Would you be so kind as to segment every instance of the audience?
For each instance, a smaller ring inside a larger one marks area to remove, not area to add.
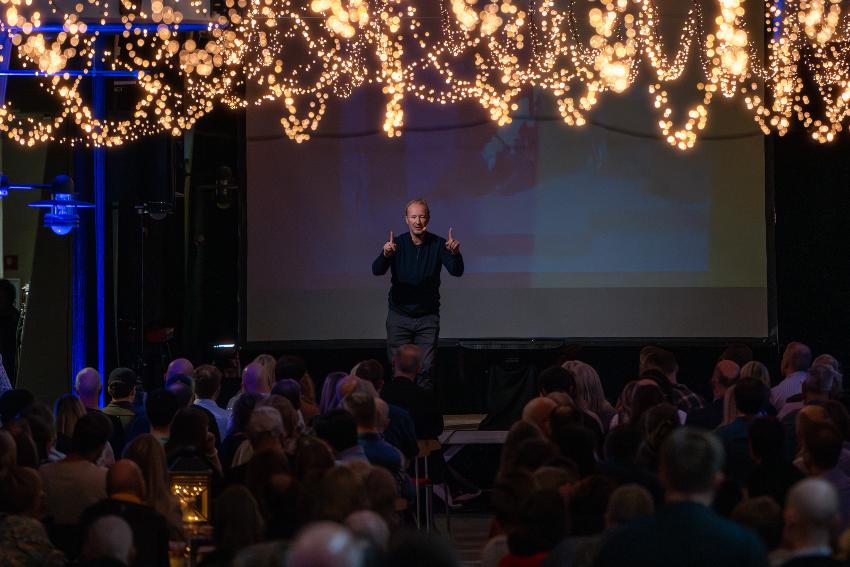
[[[124,520],[131,527],[135,552],[133,564],[137,566],[153,567],[167,564],[169,533],[166,518],[146,503],[146,486],[141,469],[133,460],[125,459],[116,462],[109,470],[106,481],[107,485],[107,498],[85,510],[79,522],[85,531],[91,531],[98,518],[115,516]]]
[[[600,567],[629,565],[634,566],[702,566],[733,565],[741,567],[749,565],[766,565],[767,561],[764,547],[750,531],[720,517],[709,507],[722,476],[724,456],[722,444],[710,434],[689,428],[680,428],[671,433],[662,449],[660,463],[660,479],[665,488],[667,504],[653,516],[634,522],[611,534],[603,544],[597,562]]]
[[[86,368],[75,377],[73,392],[56,399],[53,412],[26,390],[9,390],[0,397],[0,564],[165,565],[177,558],[168,554],[199,532],[184,523],[180,501],[170,492],[169,472],[200,471],[210,474],[211,540],[197,558],[203,566],[258,565],[456,566],[459,559],[435,540],[406,530],[416,525],[412,465],[423,447],[435,496],[456,508],[493,484],[491,537],[482,551],[483,566],[732,565],[831,565],[848,553],[850,508],[850,420],[837,359],[823,354],[812,365],[809,347],[793,342],[782,357],[783,381],[771,391],[769,372],[746,345],[729,345],[716,364],[709,382],[713,399],[708,405],[679,380],[679,365],[673,353],[653,346],[641,350],[639,378],[627,381],[614,408],[607,402],[598,373],[588,364],[572,360],[540,372],[538,396],[524,400],[522,419],[512,425],[498,457],[491,448],[441,451],[434,441],[444,428],[435,393],[416,384],[422,353],[414,344],[397,349],[391,379],[385,382],[383,365],[374,358],[357,363],[350,373],[331,372],[324,383],[319,405],[303,358],[259,356],[244,369],[242,386],[229,411],[217,406],[223,377],[217,368],[178,359],[170,364],[162,387],[142,397],[134,371],[118,368],[109,375],[110,404],[99,411],[100,376]],[[112,424],[120,431],[121,460],[109,458]],[[472,468],[475,484],[457,472]],[[779,419],[769,400],[781,399]]]

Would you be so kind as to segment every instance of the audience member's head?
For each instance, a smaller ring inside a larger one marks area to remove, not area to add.
[[[552,440],[559,449],[561,456],[575,463],[581,476],[584,477],[592,473],[596,467],[595,453],[596,445],[596,440],[593,435],[588,429],[578,426],[560,427],[552,431]]]
[[[63,436],[69,439],[72,437],[74,428],[79,418],[86,414],[86,409],[80,399],[69,393],[61,396],[56,400],[54,412],[56,432],[58,436]]]
[[[85,560],[93,562],[110,560],[119,562],[119,564],[130,565],[134,554],[132,529],[125,520],[117,516],[112,515],[98,518],[88,528],[83,549],[82,555]]]
[[[805,447],[806,439],[812,427],[829,421],[829,414],[822,406],[812,404],[803,406],[798,412],[796,418],[795,423],[796,441],[802,453]]]
[[[313,519],[318,520],[328,520],[340,523],[344,522],[346,517],[357,510],[366,508],[368,501],[365,494],[361,477],[347,466],[340,466],[329,469],[318,484],[318,489],[313,496]]]
[[[170,362],[167,368],[166,373],[164,378],[166,381],[174,375],[179,375],[192,376],[194,372],[194,367],[191,361],[185,358],[177,358]]]
[[[344,372],[331,372],[326,377],[323,384],[320,399],[320,413],[323,414],[332,410],[338,408],[341,399],[338,392],[339,383],[347,379],[349,375]]]
[[[738,380],[734,386],[734,398],[737,411],[739,415],[748,416],[754,416],[765,410],[769,402],[770,391],[763,383],[753,378]]]
[[[108,392],[113,401],[132,401],[135,389],[139,382],[137,375],[132,369],[124,367],[120,367],[113,370],[108,377]]]
[[[552,412],[557,406],[556,402],[546,397],[537,397],[528,402],[525,406],[522,413],[522,420],[537,426],[547,437],[551,434],[550,421],[550,417]]]
[[[733,343],[728,345],[719,358],[718,361],[723,360],[729,360],[735,363],[743,369],[743,367],[753,361],[753,351],[748,345],[740,343]]]
[[[740,375],[740,379],[751,378],[758,380],[763,383],[766,387],[771,388],[771,380],[769,372],[766,366],[762,363],[758,361],[750,361],[741,367]]]
[[[5,391],[0,397],[0,418],[4,428],[8,428],[18,414],[35,402],[35,397],[29,390],[17,388]]]
[[[607,510],[610,496],[614,490],[615,486],[614,482],[606,476],[598,475],[592,475],[575,484],[569,498],[569,516],[571,520],[570,533],[575,536],[585,536],[601,533],[605,528]]]
[[[247,428],[248,437],[255,452],[268,448],[275,448],[280,449],[282,446],[282,442],[286,434],[280,413],[272,407],[264,406],[256,407],[250,418]]]
[[[749,431],[749,441],[750,453],[755,463],[777,464],[783,460],[785,439],[785,431],[780,421],[774,417],[760,417],[752,421]]]
[[[821,402],[821,406],[827,413],[830,420],[838,429],[841,434],[842,438],[845,442],[850,442],[850,413],[842,403],[836,400],[828,400]]]
[[[244,368],[242,375],[242,386],[245,393],[265,395],[269,393],[271,389],[266,374],[266,368],[258,362],[252,362]]]
[[[807,375],[802,385],[802,393],[806,401],[819,400],[826,400],[840,391],[842,387],[842,375],[831,366],[818,364],[810,366],[807,371]]]
[[[812,361],[812,353],[810,348],[806,345],[800,342],[790,342],[787,346],[783,354],[781,365],[781,371],[783,376],[787,376],[795,372],[807,370],[810,366]]]
[[[641,417],[636,424],[644,442],[647,448],[657,454],[664,442],[673,430],[680,426],[680,422],[677,407],[671,404],[663,402],[648,409]]]
[[[351,448],[357,445],[358,441],[357,432],[357,426],[352,415],[347,411],[343,409],[336,409],[316,418],[313,424],[313,428],[316,435],[321,439],[328,443],[337,454],[343,451]]]
[[[744,500],[733,509],[731,516],[732,520],[754,531],[759,537],[768,551],[772,551],[778,549],[782,541],[783,521],[781,508],[774,499],[768,496],[761,496]]]
[[[36,445],[40,462],[46,462],[55,444],[57,435],[54,423],[54,416],[48,407],[40,402],[36,402],[21,412],[21,419],[27,422],[29,429],[29,433]]]
[[[285,380],[292,380],[299,381],[304,377],[307,372],[306,362],[302,357],[293,355],[282,355],[277,361],[275,367],[275,377],[276,381]]]
[[[384,367],[377,359],[369,359],[359,362],[352,371],[352,374],[363,380],[370,382],[375,387],[376,391],[380,391],[382,389],[384,382]]]
[[[837,428],[830,422],[813,423],[807,430],[803,437],[802,455],[805,466],[811,475],[818,475],[834,469],[838,464],[842,450],[843,440]]]
[[[822,479],[809,478],[798,482],[788,494],[784,516],[785,523],[784,536],[786,546],[792,551],[807,548],[829,548],[833,533],[840,524],[839,516],[840,512],[838,495],[832,484]]]
[[[359,510],[348,516],[345,520],[345,525],[351,532],[354,535],[380,551],[386,551],[389,543],[390,531],[386,521],[377,513],[371,510]]]
[[[647,352],[643,358],[643,364],[641,370],[641,376],[652,370],[658,370],[672,383],[676,383],[679,367],[675,355],[671,352],[661,348],[655,347]]]
[[[290,402],[295,410],[300,410],[301,406],[301,387],[298,381],[290,378],[285,378],[283,379],[279,379],[272,388],[271,395],[275,395],[282,396]]]
[[[631,407],[629,409],[629,419],[631,423],[639,423],[645,412],[659,404],[664,403],[667,399],[662,390],[656,382],[641,378],[633,391]]]
[[[170,431],[170,435],[165,447],[169,457],[178,451],[185,449],[192,449],[203,452],[206,450],[208,435],[208,418],[206,412],[200,408],[193,406],[181,409],[175,414]]]
[[[289,550],[286,563],[287,567],[361,567],[363,563],[363,548],[357,541],[348,529],[336,523],[330,522],[319,522],[309,525],[297,535]]]
[[[130,459],[121,459],[114,464],[108,471],[106,480],[107,486],[107,494],[110,496],[117,494],[130,494],[142,501],[146,501],[146,487],[142,471],[136,462]]]
[[[605,515],[605,522],[606,528],[611,528],[628,523],[638,518],[654,514],[654,502],[651,494],[643,487],[636,484],[624,484],[615,489],[610,495]]]
[[[192,375],[194,382],[196,397],[200,399],[208,399],[215,400],[219,394],[222,382],[222,373],[216,366],[207,364],[197,367]]]
[[[195,386],[193,378],[189,375],[175,374],[168,378],[165,382],[164,388],[174,394],[181,409],[188,407],[194,402],[195,396]]]
[[[562,366],[573,374],[575,381],[575,391],[574,398],[576,403],[583,409],[589,410],[599,415],[607,404],[601,380],[598,374],[594,368],[588,364],[577,360],[575,361],[567,361]]]
[[[575,395],[576,389],[576,382],[574,374],[566,368],[556,365],[552,365],[543,370],[538,377],[538,382],[540,394],[544,396],[554,392],[562,392],[568,394],[572,399]]]
[[[146,413],[151,425],[154,430],[168,431],[174,417],[180,408],[180,403],[176,394],[163,388],[150,391],[146,397],[145,406]]]
[[[532,423],[524,420],[519,420],[512,425],[508,433],[502,448],[499,470],[499,475],[514,470],[516,462],[519,447],[524,440],[529,439],[543,439],[543,434],[539,427]]]
[[[258,504],[251,492],[244,486],[235,484],[228,487],[216,500],[212,516],[213,531],[217,550],[231,556],[240,550],[263,540],[265,526]]]
[[[715,398],[719,398],[723,396],[728,388],[732,386],[739,378],[740,374],[740,367],[734,362],[730,360],[720,360],[715,366],[710,381],[712,392]]]
[[[421,370],[422,362],[422,351],[419,346],[412,344],[407,344],[398,348],[393,359],[394,376],[405,377],[411,379],[415,378]]]
[[[675,430],[668,436],[661,449],[659,479],[666,489],[668,499],[672,499],[709,501],[720,480],[725,457],[723,447],[713,434],[685,427]]]
[[[96,462],[99,458],[112,434],[112,424],[106,415],[99,413],[90,413],[79,418],[74,429],[71,442],[71,452],[89,461]]]
[[[166,517],[173,513],[175,501],[170,490],[165,449],[158,439],[150,434],[141,434],[134,439],[124,448],[123,457],[136,463],[142,472],[145,484],[146,503],[152,507],[158,512]]]
[[[363,393],[356,392],[349,395],[344,399],[343,404],[344,408],[353,416],[356,424],[359,431],[371,431],[376,428],[377,414],[375,402],[374,398]]]
[[[229,434],[240,433],[244,432],[247,427],[249,421],[252,413],[258,402],[263,397],[258,394],[244,393],[238,397],[234,404],[232,412],[231,426]]]
[[[540,467],[554,458],[558,455],[558,448],[547,439],[542,438],[532,438],[524,440],[518,445],[513,465],[515,469],[521,469],[526,471],[532,473]]]
[[[75,392],[82,402],[86,407],[95,408],[99,407],[99,400],[102,387],[102,383],[100,374],[95,368],[87,367],[79,371],[75,377]]]
[[[631,464],[636,462],[642,439],[639,428],[634,424],[621,424],[609,431],[604,443],[604,455],[606,460],[626,464]]]
[[[279,414],[282,421],[284,433],[282,440],[285,448],[288,452],[294,449],[294,443],[299,431],[299,418],[298,413],[288,399],[278,395],[271,394],[259,402],[257,407],[270,407],[276,410]]]
[[[301,481],[307,483],[313,482],[319,479],[330,469],[334,467],[334,457],[331,449],[329,445],[320,439],[308,436],[303,436],[298,439],[294,461],[296,478]]]
[[[252,362],[260,365],[263,369],[262,376],[264,377],[265,385],[264,392],[269,392],[277,380],[276,376],[277,360],[272,356],[268,354],[259,354]]]
[[[45,512],[44,491],[41,477],[37,471],[31,468],[23,467],[11,467],[0,481],[0,513],[4,514],[28,516],[39,520],[43,517]]]

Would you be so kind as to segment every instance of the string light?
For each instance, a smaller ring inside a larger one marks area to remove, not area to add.
[[[48,141],[109,147],[157,133],[181,134],[217,106],[239,109],[254,105],[275,105],[281,110],[281,130],[295,142],[304,142],[319,128],[329,106],[365,87],[378,88],[384,97],[383,130],[389,138],[403,134],[406,101],[414,99],[438,105],[475,101],[497,125],[509,124],[523,92],[533,88],[551,94],[565,125],[583,126],[602,98],[647,84],[660,137],[677,149],[692,149],[707,124],[715,97],[742,101],[762,132],[784,134],[797,121],[819,142],[831,142],[844,128],[850,116],[850,19],[839,0],[787,0],[747,12],[744,0],[715,0],[709,17],[696,0],[689,8],[676,40],[668,45],[660,30],[661,15],[653,0],[594,0],[570,5],[552,0],[439,0],[436,4],[419,0],[228,0],[213,14],[198,0],[152,0],[146,9],[139,0],[120,0],[120,14],[111,16],[101,0],[81,0],[70,6],[49,3],[50,15],[44,15],[27,0],[0,0],[0,31],[10,36],[15,64],[38,73],[38,85],[57,100],[59,110],[45,120],[15,114],[11,101],[0,107],[0,131],[27,147]],[[129,117],[116,121],[97,117],[83,96],[87,76],[105,70],[133,73],[136,97]],[[697,70],[696,101],[685,105],[671,98],[688,69]],[[762,18],[770,36],[764,56],[752,40],[753,17]],[[106,24],[120,19],[117,33]],[[185,24],[204,21],[203,30]],[[97,41],[108,32],[110,42]]]

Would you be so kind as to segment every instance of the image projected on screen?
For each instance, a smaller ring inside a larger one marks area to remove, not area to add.
[[[446,238],[449,227],[460,242],[466,270],[460,279],[441,272],[441,337],[446,338],[601,337],[766,337],[767,313],[763,138],[753,124],[750,128],[734,107],[713,109],[715,122],[694,150],[680,153],[656,137],[641,94],[606,100],[594,114],[592,123],[581,129],[567,128],[547,106],[545,96],[525,96],[512,124],[499,128],[488,121],[474,105],[442,108],[408,105],[404,136],[390,140],[371,129],[380,122],[381,96],[354,95],[322,123],[335,135],[317,136],[300,146],[279,135],[275,110],[263,108],[248,111],[248,205],[247,328],[249,341],[384,339],[389,275],[373,277],[370,266],[392,230],[396,235],[408,230],[403,221],[405,203],[418,196],[427,200],[431,211],[430,231]]]

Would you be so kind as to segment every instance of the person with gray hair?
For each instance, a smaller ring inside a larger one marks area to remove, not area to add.
[[[318,522],[308,526],[297,535],[288,552],[286,560],[287,567],[362,567],[365,563],[364,546],[356,540],[352,533],[344,527],[332,522]]]
[[[435,439],[442,433],[444,423],[433,391],[423,388],[416,383],[416,379],[421,367],[422,351],[417,345],[408,344],[399,347],[394,358],[394,377],[381,388],[380,396],[389,404],[395,405],[407,411],[413,420],[417,439]]]
[[[780,369],[784,378],[780,383],[772,388],[770,403],[780,412],[787,399],[801,392],[802,385],[807,376],[807,371],[811,365],[812,359],[811,349],[805,344],[798,342],[790,342],[783,353]]]
[[[830,365],[824,364],[817,364],[810,367],[806,372],[806,376],[801,387],[801,393],[789,398],[778,413],[778,419],[783,420],[790,415],[792,419],[796,419],[796,415],[803,406],[812,403],[819,403],[830,399],[842,390],[842,375]]]
[[[711,509],[714,494],[723,477],[724,454],[722,443],[710,433],[686,427],[673,430],[661,447],[659,477],[666,491],[666,505],[656,514],[634,522],[612,533],[601,548],[596,565],[602,567],[628,565],[634,567],[661,567],[687,565],[694,567],[712,567],[720,565],[749,566],[767,566],[767,559],[764,547],[752,532],[721,517]]]
[[[134,557],[133,533],[128,523],[118,516],[111,515],[99,518],[88,528],[82,555],[83,559],[87,562],[105,564],[117,562],[123,565],[130,565]]]
[[[789,560],[782,565],[789,567],[824,567],[843,564],[831,558],[832,553],[831,542],[840,525],[838,495],[834,487],[827,481],[815,478],[810,478],[798,482],[789,493],[784,513],[784,535],[785,547],[790,551]]]
[[[98,409],[100,406],[100,396],[102,389],[102,384],[101,377],[98,371],[91,367],[87,367],[80,370],[75,377],[74,389],[77,396],[87,409]]]

